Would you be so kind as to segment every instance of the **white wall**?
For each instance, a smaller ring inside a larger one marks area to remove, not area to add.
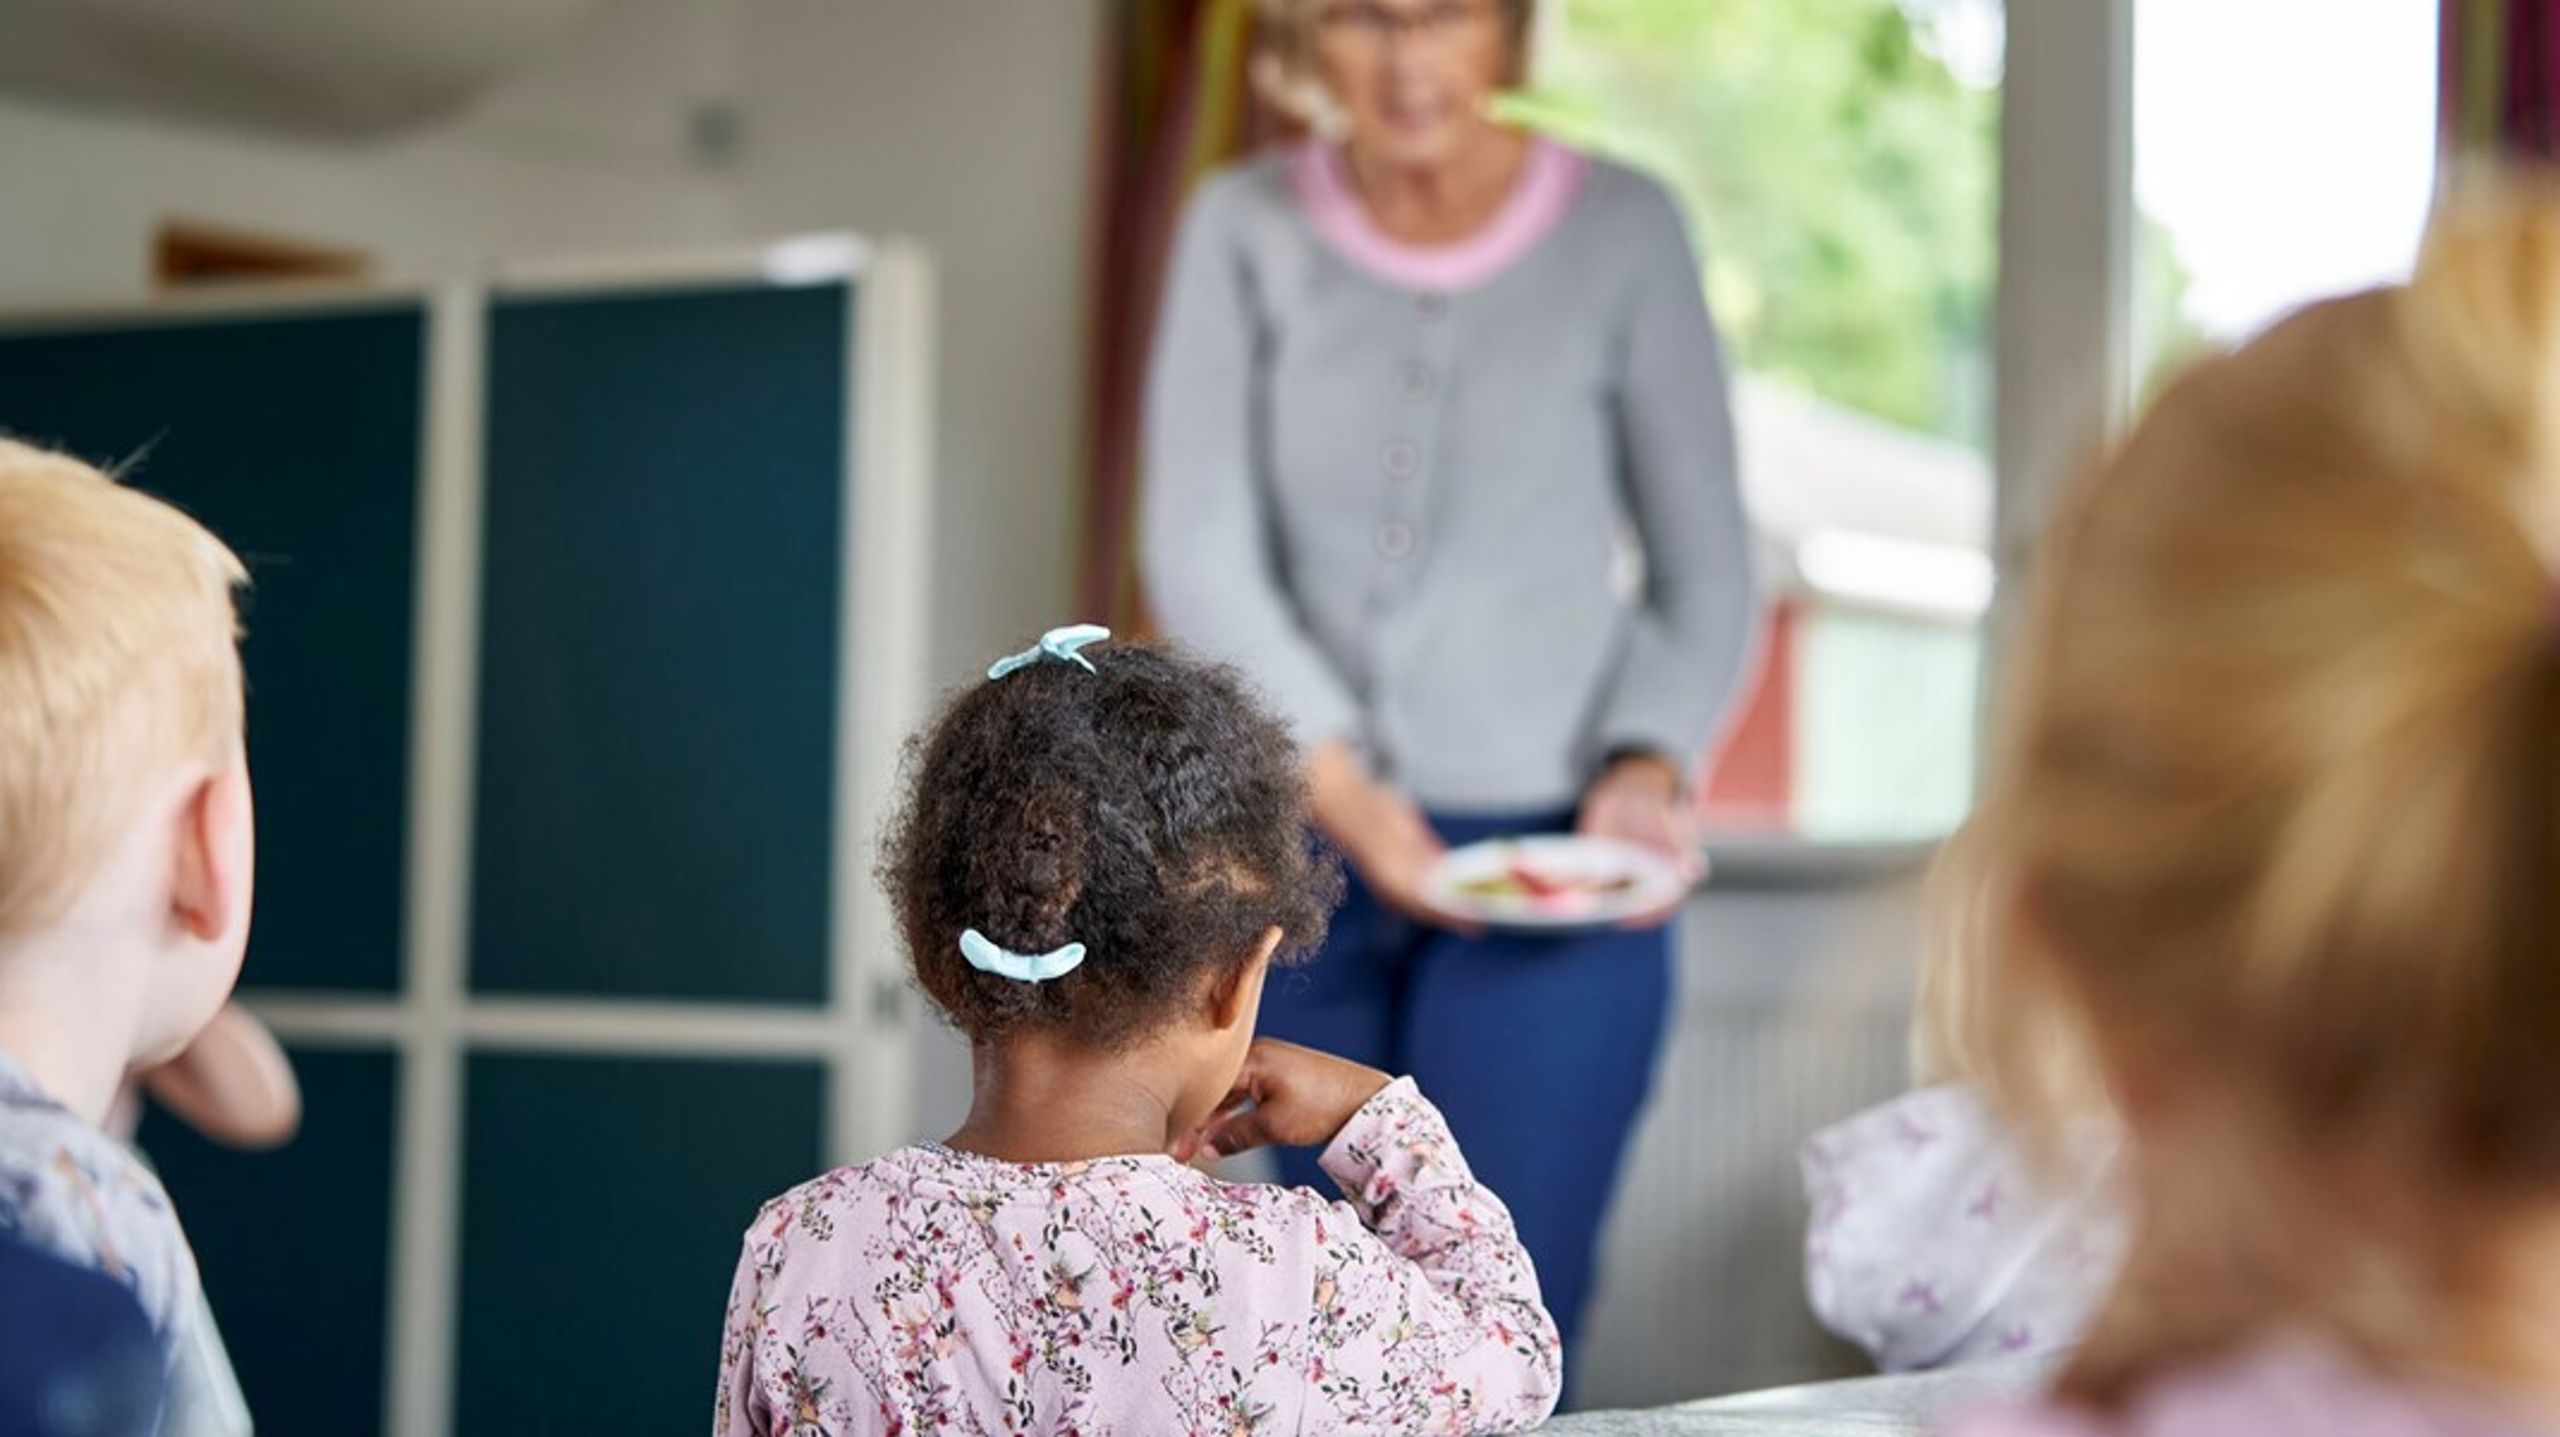
[[[1071,593],[1079,481],[1084,239],[1090,120],[1102,0],[745,0],[741,67],[746,124],[740,212],[748,229],[769,233],[846,226],[921,238],[938,261],[942,346],[932,654],[937,685],[959,679],[1026,635],[1061,620]]]
[[[930,661],[936,688],[965,678],[1028,634],[1064,619],[1073,584],[1082,384],[1084,238],[1092,92],[1104,0],[745,0],[741,62],[746,129],[741,204],[746,227],[768,233],[840,227],[910,235],[926,243],[938,265],[941,359]],[[914,1128],[936,1137],[955,1126],[968,1103],[967,1055],[949,1031],[928,1017],[917,1025]]]
[[[617,9],[557,55],[543,57],[453,120],[386,145],[343,145],[14,101],[0,103],[0,306],[141,296],[150,287],[152,238],[162,223],[179,218],[364,249],[390,274],[423,273],[490,253],[617,250],[720,241],[736,233],[735,182],[690,160],[683,116],[696,97],[725,87],[729,27],[695,0],[640,0]]]
[[[1092,87],[1103,0],[626,0],[558,52],[535,61],[452,119],[386,145],[343,144],[0,99],[0,307],[141,296],[150,287],[152,238],[165,221],[185,219],[366,250],[389,275],[428,274],[492,254],[631,252],[844,228],[921,238],[941,265],[943,360],[932,656],[937,682],[955,679],[1022,634],[1058,620],[1071,592],[1082,390],[1082,274]],[[741,154],[725,164],[695,154],[689,122],[702,105],[727,106],[740,120]]]

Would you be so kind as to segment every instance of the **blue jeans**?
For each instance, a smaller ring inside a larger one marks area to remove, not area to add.
[[[1423,925],[1388,910],[1354,877],[1325,946],[1311,964],[1274,971],[1264,998],[1259,1031],[1412,1077],[1445,1115],[1474,1172],[1510,1209],[1570,1354],[1593,1280],[1599,1233],[1667,1026],[1672,974],[1670,930],[1466,937]],[[1452,847],[1490,836],[1569,829],[1570,813],[1431,818],[1433,827]],[[1311,1148],[1278,1152],[1283,1181],[1332,1192]]]

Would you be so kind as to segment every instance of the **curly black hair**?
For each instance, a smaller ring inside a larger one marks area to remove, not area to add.
[[[1053,1029],[1097,1049],[1123,1049],[1154,1032],[1211,970],[1246,962],[1270,927],[1282,930],[1278,961],[1297,961],[1320,946],[1342,883],[1338,863],[1312,838],[1301,758],[1290,738],[1235,671],[1147,643],[1115,642],[1083,650],[1096,669],[1045,661],[960,691],[908,746],[904,796],[888,833],[880,868],[920,987],[960,1033],[979,1044],[1028,1028]],[[1087,945],[1087,960],[1063,977],[1035,984],[976,970],[962,957],[958,939],[970,927],[1014,952],[1044,952],[1075,941]]]

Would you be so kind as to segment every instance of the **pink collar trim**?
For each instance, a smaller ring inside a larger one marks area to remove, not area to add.
[[[1417,291],[1454,292],[1473,288],[1491,280],[1528,253],[1563,221],[1590,169],[1586,157],[1542,137],[1534,137],[1513,189],[1493,218],[1470,237],[1450,244],[1418,245],[1390,237],[1376,226],[1356,193],[1339,147],[1320,141],[1305,144],[1292,155],[1290,170],[1297,195],[1316,233],[1346,259],[1387,283]]]

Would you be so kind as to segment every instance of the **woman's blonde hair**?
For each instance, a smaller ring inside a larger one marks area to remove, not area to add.
[[[2126,1273],[2065,1384],[2089,1401],[2114,1401],[2159,1368],[2302,1325],[2379,1361],[2438,1353],[2494,1276],[2476,1239],[2505,1215],[2560,1196],[2560,603],[2560,210],[2548,193],[2501,186],[2454,197],[2432,225],[2412,283],[2318,303],[2183,375],[2077,491],[2040,555],[1986,793],[1940,884],[1980,968],[1934,1002],[1938,1036],[2034,1130],[2049,1133],[2087,1108],[2096,1071],[2132,1127],[2136,1237]]]
[[[188,516],[71,458],[0,438],[0,942],[53,922],[102,862],[148,792],[185,762],[221,763],[241,737],[243,699],[233,594],[246,577],[233,553]]]
[[[1318,26],[1329,0],[1256,0],[1258,46],[1251,68],[1252,81],[1265,100],[1292,119],[1322,134],[1339,128],[1338,105],[1326,88],[1315,59]],[[1491,0],[1507,25],[1508,57],[1502,82],[1507,88],[1525,84],[1538,0]]]

